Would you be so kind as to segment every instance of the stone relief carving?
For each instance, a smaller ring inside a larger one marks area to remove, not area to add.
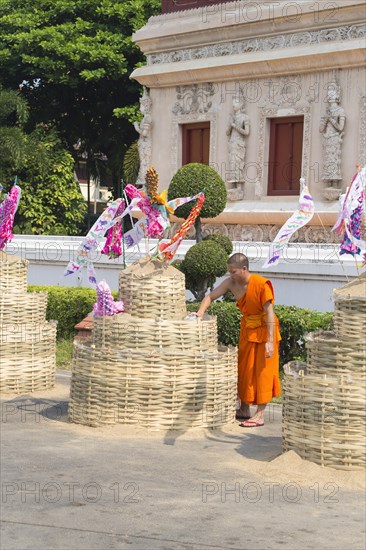
[[[299,102],[302,97],[304,88],[301,76],[297,75],[289,75],[284,77],[280,77],[266,82],[266,86],[268,86],[268,96],[270,104],[279,106],[292,106]]]
[[[226,236],[228,236],[229,231],[228,230],[228,226],[227,226],[223,224],[202,224],[204,225],[204,229],[205,231],[204,236],[215,234],[222,234]]]
[[[335,242],[335,234],[330,228],[320,227],[315,227],[311,226],[305,229],[305,243],[326,243],[331,244]]]
[[[239,241],[258,242],[263,242],[264,236],[264,231],[262,226],[258,225],[242,225],[241,228],[240,237]]]
[[[248,116],[244,110],[244,101],[239,98],[234,98],[233,102],[232,111],[226,133],[228,137],[228,148],[229,170],[227,174],[228,182],[232,186],[236,187],[238,183],[244,183],[244,172],[246,149],[246,138],[250,132],[250,121]]]
[[[138,178],[136,183],[144,186],[146,173],[151,163],[152,147],[152,137],[151,133],[152,123],[152,117],[151,112],[152,102],[146,88],[144,87],[143,95],[140,99],[140,110],[143,115],[143,118],[140,124],[138,122],[134,122],[134,128],[139,133],[138,148],[140,163]]]
[[[220,233],[226,235],[233,241],[241,241],[245,243],[251,243],[272,242],[280,229],[281,226],[260,224],[256,225],[226,224],[203,224],[202,229],[203,237],[215,233]],[[295,233],[291,239],[290,244],[302,243],[309,244],[326,244],[336,246],[335,253],[338,249],[338,244],[343,240],[341,236],[332,231],[330,227],[316,226],[306,226]],[[180,223],[173,223],[169,231],[168,238],[175,234],[181,225]],[[195,239],[195,231],[192,226],[188,234],[187,239]]]
[[[359,151],[358,160],[361,165],[366,165],[366,96],[362,96],[360,100],[360,104],[359,127]]]
[[[340,87],[335,83],[329,85],[327,92],[327,96],[328,106],[326,110],[326,114],[322,116],[319,130],[323,135],[323,168],[322,179],[326,184],[328,188],[340,189],[342,179],[341,162],[343,137],[346,118],[344,110],[339,106],[340,100]],[[335,193],[330,200],[336,200],[340,196]],[[323,195],[328,198],[327,192]]]
[[[292,33],[254,39],[248,39],[237,41],[230,41],[223,43],[203,47],[191,48],[147,55],[147,64],[173,63],[185,60],[225,56],[250,52],[267,51],[279,48],[291,48],[291,47],[337,41],[345,41],[357,38],[362,38],[366,36],[366,25],[362,22],[361,24],[342,26],[336,28],[324,29],[313,31]]]
[[[211,83],[205,83],[203,84],[196,84],[180,86],[176,86],[177,100],[172,110],[173,114],[178,115],[178,114],[183,115],[201,113],[207,113],[213,105],[211,99],[215,92],[215,86]]]

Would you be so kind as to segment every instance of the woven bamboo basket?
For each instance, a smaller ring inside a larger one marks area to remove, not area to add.
[[[285,375],[284,380],[284,396],[282,433],[283,437],[283,447],[285,451],[293,450],[303,458],[324,466],[329,466],[337,469],[354,470],[363,470],[366,462],[366,443],[365,439],[366,429],[366,418],[365,403],[366,395],[365,386],[350,383],[342,376],[325,376],[305,375],[300,372],[299,376]]]
[[[201,352],[217,349],[218,344],[216,319],[208,316],[202,321],[187,320],[183,319],[179,320],[147,319],[138,319],[126,313],[122,313],[113,316],[93,317],[93,342],[97,348],[115,347],[117,342],[119,349],[129,348],[142,350],[151,349],[166,349],[180,351],[193,350]]]
[[[312,375],[343,376],[344,380],[352,380],[354,384],[366,384],[366,341],[362,338],[355,346],[355,342],[351,340],[341,340],[335,336],[334,332],[322,331],[311,333],[306,337],[307,359],[307,372]]]
[[[0,293],[5,292],[17,293],[20,292],[26,292],[27,288],[27,267],[29,262],[18,257],[5,254],[4,252],[0,251]]]
[[[366,272],[362,276],[342,287],[334,290],[335,309],[334,316],[334,325],[337,336],[344,339],[359,340],[366,334]]]
[[[215,428],[234,421],[237,390],[237,350],[233,348],[226,348],[221,351],[181,353],[170,350],[130,350],[98,349],[90,342],[85,343],[75,342],[69,411],[70,421],[92,426],[120,423],[129,424],[139,424],[144,427],[159,429],[187,429],[193,427],[204,427]]]
[[[18,293],[0,292],[0,326],[4,324],[9,324],[16,325],[24,320],[28,323],[41,323],[45,320],[47,305],[47,292]]]
[[[186,313],[185,294],[185,279],[184,274],[170,265],[166,265],[159,262],[144,258],[133,264],[120,272],[119,279],[119,287],[120,299],[124,301],[126,311],[132,315],[141,318],[149,318],[182,319]]]
[[[22,325],[21,330],[18,326],[10,325],[0,327],[0,391],[5,392],[24,393],[48,389],[54,386],[56,365],[56,321],[44,322],[40,325],[27,323]]]

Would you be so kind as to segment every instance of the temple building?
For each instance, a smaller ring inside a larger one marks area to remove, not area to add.
[[[145,87],[141,100],[142,122],[135,125],[139,138],[140,157],[143,161],[140,180],[146,167],[153,164],[159,174],[161,188],[166,188],[177,170],[184,164],[197,161],[210,164],[227,183],[228,201],[225,211],[215,220],[206,220],[204,232],[222,231],[235,241],[268,241],[273,239],[279,227],[297,207],[301,177],[307,185],[315,201],[316,213],[311,223],[295,237],[300,243],[334,242],[339,238],[329,230],[336,220],[339,196],[347,187],[356,171],[356,164],[366,164],[366,139],[365,0],[345,0],[323,1],[295,0],[257,1],[162,0],[162,14],[153,17],[132,36],[147,58],[147,65],[137,69],[130,75]]]

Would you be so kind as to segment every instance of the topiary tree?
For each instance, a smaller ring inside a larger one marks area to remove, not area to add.
[[[225,235],[221,234],[211,234],[203,238],[203,241],[213,241],[223,247],[228,256],[232,254],[233,250],[233,246],[231,241],[230,238]]]
[[[214,169],[207,165],[198,163],[192,163],[182,166],[176,173],[172,179],[168,191],[168,200],[197,194],[201,191],[205,191],[205,202],[199,217],[197,217],[195,222],[196,236],[197,243],[202,240],[202,235],[201,218],[213,218],[219,215],[225,209],[227,198],[227,193],[225,184],[221,177]],[[175,213],[178,217],[187,218],[192,208],[192,203],[188,203],[177,209]]]
[[[205,295],[208,288],[213,286],[217,277],[223,276],[227,270],[227,262],[228,256],[222,246],[213,241],[201,241],[190,248],[180,266],[180,270],[186,275],[186,286],[193,294],[197,300],[202,300]]]

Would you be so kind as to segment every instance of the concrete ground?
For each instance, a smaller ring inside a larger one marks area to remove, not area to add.
[[[248,549],[252,550],[277,549],[306,550],[345,549],[360,550],[365,548],[365,504],[363,475],[323,468],[302,460],[292,452],[281,455],[281,406],[269,405],[264,427],[246,430],[235,424],[220,430],[191,430],[187,432],[148,432],[143,426],[92,428],[69,423],[67,419],[67,405],[70,378],[68,372],[59,372],[54,390],[19,396],[4,396],[1,406],[1,443],[2,525],[0,550],[100,549]]]

